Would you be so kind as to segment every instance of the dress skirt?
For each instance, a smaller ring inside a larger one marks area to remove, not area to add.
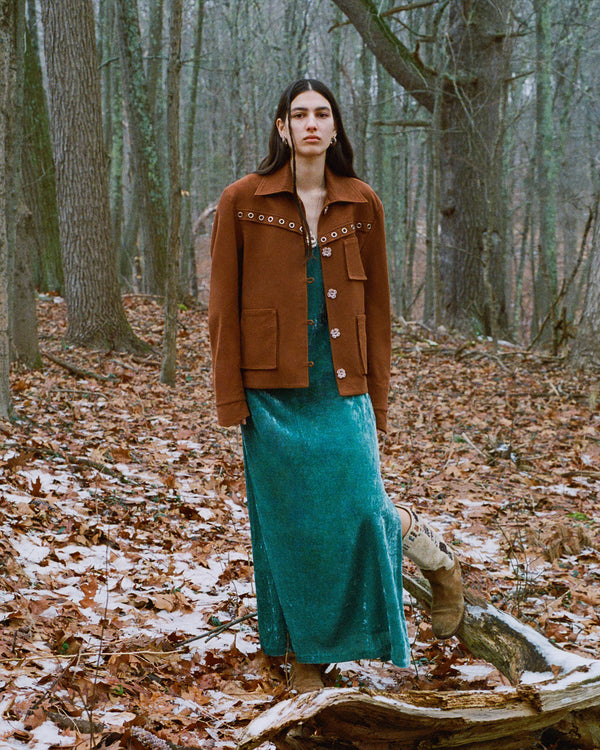
[[[276,657],[292,651],[300,663],[329,663],[363,659],[381,659],[406,667],[409,660],[409,646],[402,601],[402,532],[399,514],[383,488],[374,415],[369,395],[339,396],[332,361],[319,254],[317,250],[308,262],[307,275],[316,280],[308,286],[309,339],[310,387],[295,389],[246,390],[250,416],[242,429],[248,506],[251,528],[260,639],[263,652]]]

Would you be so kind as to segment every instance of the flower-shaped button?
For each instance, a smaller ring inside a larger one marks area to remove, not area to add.
[[[339,328],[333,328],[330,330],[330,334],[333,339],[338,338],[341,334]]]
[[[346,372],[344,368],[338,368],[336,372],[338,379],[342,379],[346,377]]]
[[[337,290],[335,289],[330,288],[327,292],[327,297],[331,299],[335,299],[337,296]]]
[[[321,252],[324,257],[331,257],[332,253],[332,249],[330,247],[326,246],[327,247],[323,247]]]

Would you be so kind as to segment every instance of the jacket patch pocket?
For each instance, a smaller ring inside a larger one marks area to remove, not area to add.
[[[358,240],[356,236],[352,236],[344,241],[344,248],[348,278],[352,280],[366,280],[367,278],[363,266],[360,254],[360,250]]]
[[[365,313],[356,316],[357,332],[360,357],[362,372],[361,374],[366,375],[368,371],[367,344],[366,317]]]
[[[241,369],[260,370],[277,369],[277,309],[248,309],[241,312]]]

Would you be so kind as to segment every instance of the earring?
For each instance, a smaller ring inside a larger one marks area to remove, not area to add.
[[[335,145],[337,141],[337,137],[335,133],[331,138],[330,145]]]
[[[286,137],[283,135],[281,135],[281,139],[283,143],[287,146],[288,144]]]

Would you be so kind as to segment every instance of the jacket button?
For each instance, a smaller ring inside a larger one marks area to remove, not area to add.
[[[344,368],[338,368],[336,372],[338,379],[342,379],[346,377],[346,372]]]
[[[327,292],[327,297],[331,299],[335,299],[336,298],[338,293],[336,289],[329,288]]]
[[[331,257],[332,253],[332,249],[331,248],[327,246],[328,247],[323,247],[321,252],[324,257]]]
[[[340,337],[341,333],[339,329],[340,328],[332,328],[330,331],[330,334],[333,339]]]

